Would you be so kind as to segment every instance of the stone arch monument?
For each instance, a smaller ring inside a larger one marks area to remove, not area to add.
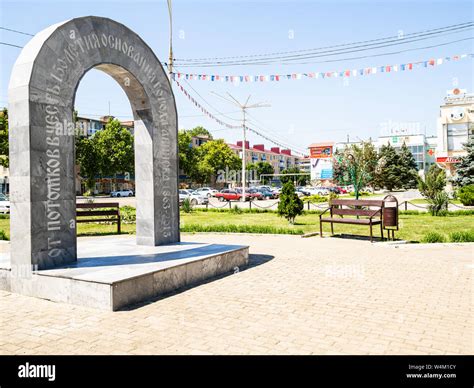
[[[101,70],[113,77],[121,86],[130,100],[135,122],[135,168],[137,211],[137,244],[154,246],[180,241],[177,179],[178,169],[177,146],[177,116],[174,98],[169,81],[158,59],[146,43],[136,34],[122,24],[106,18],[89,16],[74,19],[54,25],[37,34],[24,48],[14,66],[9,87],[11,213],[11,265],[34,265],[40,270],[76,262],[76,226],[75,169],[73,108],[76,90],[81,79],[92,68]]]

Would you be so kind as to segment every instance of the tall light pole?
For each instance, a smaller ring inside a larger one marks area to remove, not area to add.
[[[168,72],[168,76],[171,82],[172,73],[173,69],[173,61],[172,40],[172,0],[167,0],[169,13],[169,53]]]
[[[251,97],[250,94],[244,104],[241,103],[229,93],[226,94],[230,97],[230,99],[213,92],[212,93],[228,102],[232,103],[241,109],[242,113],[242,128],[243,132],[242,151],[242,194],[241,201],[245,201],[246,185],[246,110],[256,108],[270,107],[270,104],[262,103],[256,103],[249,106],[249,101]]]

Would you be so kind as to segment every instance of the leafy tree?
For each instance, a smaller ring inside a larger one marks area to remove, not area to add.
[[[378,158],[374,146],[368,142],[363,142],[361,146],[354,144],[347,146],[342,151],[338,150],[335,154],[333,162],[333,175],[336,182],[342,185],[353,185],[356,199],[358,199],[361,191],[365,186],[374,184],[378,170]]]
[[[190,135],[191,137],[196,136],[207,136],[211,141],[213,138],[213,137],[211,133],[208,130],[201,126],[197,126],[192,129],[187,131]]]
[[[274,169],[272,165],[270,163],[262,161],[258,161],[260,162],[252,163],[248,164],[246,168],[250,171],[256,171],[257,178],[262,182],[265,184],[270,180],[270,176],[265,176],[261,178],[262,173],[263,174],[272,174],[274,173]]]
[[[100,168],[101,164],[100,158],[95,139],[95,136],[89,138],[85,137],[76,137],[76,161],[80,166],[80,173],[81,177],[85,178],[85,182],[87,189],[93,192],[95,187],[96,178],[101,172]]]
[[[8,116],[8,111],[5,107],[1,113],[0,111],[0,165],[5,167],[9,167],[9,139]]]
[[[400,168],[400,173],[399,171],[401,185],[404,189],[417,188],[418,176],[417,172],[418,168],[417,164],[413,155],[409,149],[404,142],[400,150],[399,156]]]
[[[303,214],[303,202],[298,196],[295,191],[295,187],[291,181],[287,181],[283,186],[277,211],[279,216],[283,216],[288,220],[290,224],[294,224],[296,216]]]
[[[190,175],[192,179],[199,183],[205,183],[210,181],[217,174],[218,170],[239,170],[241,166],[241,160],[221,138],[217,140],[211,140],[203,144],[199,147],[195,149],[196,153],[195,165]]]
[[[474,138],[472,138],[462,147],[466,150],[467,154],[460,158],[460,162],[456,166],[456,175],[453,180],[454,184],[459,187],[462,187],[474,184]]]
[[[178,131],[178,146],[179,166],[183,171],[186,175],[190,175],[195,163],[195,150],[192,146],[191,141],[192,141],[192,137],[189,131],[183,130]]]
[[[280,176],[280,180],[282,184],[284,184],[288,182],[293,182],[295,181],[297,186],[304,186],[308,183],[310,176],[310,174],[306,175]],[[290,167],[281,171],[281,174],[298,174],[303,172],[296,166],[294,167]]]
[[[117,173],[134,172],[134,152],[133,137],[129,131],[122,127],[118,120],[110,118],[104,129],[95,133],[93,138],[96,145],[100,163],[100,171],[103,176],[114,176],[115,181]]]
[[[429,204],[429,210],[432,215],[438,215],[442,211],[448,209],[449,198],[444,189],[446,185],[446,176],[445,171],[440,168],[436,165],[432,165],[426,176],[424,181],[421,177],[418,180],[418,187],[420,192],[427,200]]]

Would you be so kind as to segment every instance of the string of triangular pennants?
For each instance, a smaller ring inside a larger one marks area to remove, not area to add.
[[[367,67],[352,70],[348,69],[341,71],[314,72],[300,73],[260,75],[231,75],[201,74],[177,72],[170,74],[174,80],[184,79],[189,80],[195,80],[217,82],[230,82],[234,83],[243,82],[275,82],[289,80],[299,80],[305,78],[319,79],[334,78],[342,78],[373,75],[380,73],[387,73],[409,71],[419,68],[429,68],[439,66],[448,62],[454,62],[469,58],[473,58],[474,54],[461,54],[434,59],[430,59],[422,61],[399,64]]]
[[[191,101],[194,106],[198,109],[205,115],[218,123],[222,126],[226,127],[230,129],[240,129],[243,127],[240,125],[232,125],[225,122],[220,119],[210,112],[199,103],[176,79],[173,79],[177,85],[180,91]],[[254,133],[268,141],[274,144],[283,148],[291,148],[286,145],[274,140],[254,129],[246,126],[246,130]],[[303,153],[296,151],[292,150],[292,152],[303,155]]]

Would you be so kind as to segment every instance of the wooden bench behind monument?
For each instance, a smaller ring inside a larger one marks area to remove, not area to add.
[[[76,203],[76,223],[99,222],[113,222],[117,223],[117,234],[121,234],[121,227],[120,208],[119,203],[114,202],[112,203]]]
[[[331,233],[334,234],[334,223],[369,226],[370,230],[370,241],[373,242],[373,225],[380,225],[380,230],[382,241],[383,239],[383,235],[382,218],[384,202],[383,200],[364,200],[342,199],[334,199],[329,202],[329,207],[319,215],[320,221],[320,236],[323,237],[322,225],[324,222],[331,223]],[[324,214],[329,211],[330,217],[323,217]],[[344,216],[354,216],[358,218],[344,218]]]

